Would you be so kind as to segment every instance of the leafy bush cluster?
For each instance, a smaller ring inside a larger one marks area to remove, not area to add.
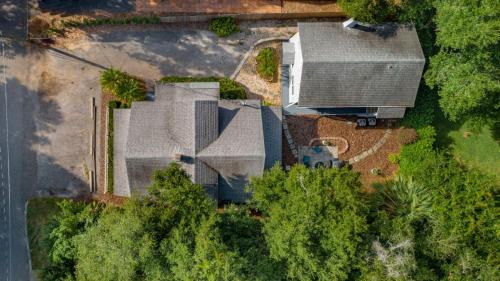
[[[219,82],[220,86],[220,95],[221,99],[246,99],[246,93],[245,89],[242,85],[235,81],[228,78],[220,77],[184,77],[172,76],[163,77],[160,81],[166,83],[173,83],[196,82]]]
[[[221,18],[216,18],[211,21],[210,23],[209,30],[215,33],[220,37],[226,37],[240,31],[239,27],[236,22],[234,18],[230,17],[219,17]]]
[[[276,50],[273,48],[269,47],[261,50],[260,51],[257,57],[257,70],[258,74],[264,79],[269,80],[275,79],[274,78],[276,74],[277,67]]]
[[[144,82],[125,73],[116,69],[111,68],[106,70],[101,73],[100,82],[102,90],[109,92],[123,104],[128,107],[130,107],[133,101],[139,101],[144,100],[146,92],[146,87]]]
[[[496,232],[498,216],[494,194],[496,186],[493,180],[474,171],[468,171],[441,155],[419,165],[423,172],[407,176],[411,170],[402,167],[400,178],[378,185],[373,193],[364,193],[358,175],[346,169],[309,169],[300,165],[293,167],[288,173],[276,166],[261,177],[253,178],[249,187],[255,194],[251,203],[260,213],[261,220],[254,218],[245,206],[231,207],[219,213],[201,185],[193,184],[187,174],[176,164],[154,173],[148,195],[131,200],[121,207],[105,207],[65,201],[61,206],[61,211],[43,230],[51,264],[43,270],[42,280],[269,280],[485,280],[498,280],[498,241]]]
[[[85,18],[81,21],[73,20],[61,21],[61,28],[72,27],[91,27],[101,25],[123,25],[130,24],[134,25],[147,24],[158,24],[161,22],[159,17],[155,16],[134,16],[130,17],[123,17],[101,18]]]

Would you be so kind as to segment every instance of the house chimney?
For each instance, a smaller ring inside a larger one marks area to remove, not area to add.
[[[351,18],[343,22],[343,27],[346,28],[352,28],[359,24],[356,20],[353,19],[355,18]]]

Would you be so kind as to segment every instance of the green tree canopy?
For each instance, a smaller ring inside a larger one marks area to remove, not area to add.
[[[430,67],[425,76],[427,84],[437,89],[441,98],[440,103],[442,110],[450,119],[455,120],[469,116],[487,118],[497,116],[500,111],[500,78],[499,58],[500,18],[500,2],[493,0],[443,0],[434,2],[437,13],[434,20],[437,27],[436,43],[440,48],[439,53],[431,58]]]
[[[264,232],[271,256],[287,265],[287,273],[289,278],[297,280],[346,280],[354,266],[356,260],[361,256],[360,249],[363,233],[367,230],[366,219],[366,209],[361,192],[361,186],[357,174],[346,170],[326,169],[308,169],[303,166],[299,165],[293,167],[289,173],[285,173],[281,168],[277,166],[265,173],[262,178],[254,178],[251,182],[251,187],[254,192],[254,200],[260,211],[266,216],[264,220]]]

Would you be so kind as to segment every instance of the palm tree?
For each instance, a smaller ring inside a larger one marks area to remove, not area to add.
[[[119,81],[121,81],[125,76],[126,78],[126,74],[116,69],[112,68],[106,70],[101,73],[100,81],[102,89],[107,91],[114,92],[118,85]]]
[[[381,192],[383,199],[383,207],[390,215],[404,217],[411,221],[416,221],[427,217],[431,217],[432,203],[432,197],[430,191],[422,185],[417,183],[410,178],[404,178],[398,175],[394,180],[382,185],[376,187]]]

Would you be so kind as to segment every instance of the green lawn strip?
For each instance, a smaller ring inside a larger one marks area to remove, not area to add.
[[[223,99],[246,99],[246,93],[245,89],[242,85],[235,81],[228,78],[222,77],[186,77],[172,76],[162,77],[161,82],[168,83],[198,82],[220,82],[220,97]]]
[[[437,132],[437,137],[436,144],[439,149],[449,149],[457,160],[470,168],[476,168],[490,174],[496,175],[500,175],[500,163],[498,160],[500,156],[500,145],[499,141],[494,139],[491,128],[486,124],[478,131],[469,129],[468,121],[462,122],[451,122],[439,113],[435,121],[435,125]],[[468,136],[464,137],[467,131]],[[497,178],[500,180],[500,176]]]
[[[48,265],[48,259],[46,250],[40,243],[41,239],[42,227],[48,222],[50,218],[58,212],[59,208],[56,204],[63,199],[55,198],[36,198],[28,200],[27,213],[27,227],[31,260],[33,269],[35,270],[39,270]]]
[[[453,153],[458,160],[468,166],[478,168],[487,172],[498,175],[500,174],[500,163],[499,159],[500,155],[500,146],[498,142],[493,139],[490,127],[486,125],[478,132],[469,132],[465,123],[458,131],[450,131],[448,135],[453,141],[452,147]],[[470,133],[468,137],[463,137],[466,132]]]

